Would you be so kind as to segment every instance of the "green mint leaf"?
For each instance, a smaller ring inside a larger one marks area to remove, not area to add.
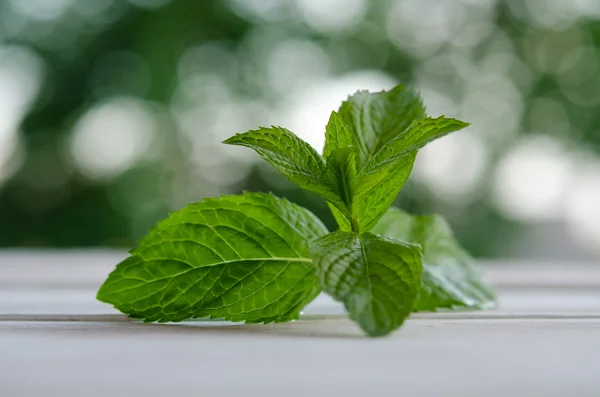
[[[406,130],[408,126],[416,120],[425,116],[425,108],[418,93],[402,84],[398,84],[393,90],[374,93],[360,91],[353,95],[343,102],[338,113],[349,127],[353,135],[353,141],[359,152],[359,165],[364,164],[369,158],[394,137]]]
[[[469,254],[461,247],[454,237],[448,224],[440,215],[412,216],[396,208],[390,208],[373,229],[374,233],[422,245],[424,259],[421,289],[415,307],[416,311],[433,311],[443,309],[463,310],[492,308],[495,304],[495,296],[491,287],[484,281]]]
[[[389,141],[365,163],[360,173],[358,187],[355,193],[355,217],[359,217],[358,223],[361,231],[370,230],[395,200],[398,194],[406,182],[412,170],[418,149],[433,140],[466,127],[468,123],[449,118],[440,117],[438,118],[422,118],[412,123],[406,130]]]
[[[327,170],[325,161],[322,156],[307,143],[285,128],[278,127],[262,128],[236,135],[224,141],[225,144],[244,146],[255,150],[261,157],[282,174],[304,189],[319,195],[339,208],[345,208],[345,204],[336,192],[336,187],[328,183],[326,174]]]
[[[358,224],[361,231],[367,231],[372,229],[384,213],[393,203],[408,179],[412,171],[417,152],[411,152],[397,159],[386,167],[379,168],[377,172],[370,172],[364,169],[359,176],[359,182],[358,187],[355,192],[354,200],[357,204],[355,206],[355,216],[359,218]]]
[[[343,214],[343,213],[334,206],[332,204],[328,203],[329,209],[330,207],[331,212],[339,227],[339,230],[344,231],[350,231],[352,230],[352,226],[350,221],[347,216]]]
[[[338,193],[346,204],[346,208],[339,209],[330,203],[328,204],[335,219],[342,230],[351,230],[351,205],[357,181],[356,175],[357,171],[357,152],[354,140],[354,136],[348,126],[344,121],[339,114],[333,111],[326,127],[326,137],[323,156],[327,159],[330,182],[337,186]],[[346,177],[342,177],[345,172]]]
[[[357,177],[356,154],[353,146],[333,150],[327,158],[327,176],[329,184],[336,189],[337,194],[341,199],[345,207],[338,208],[343,215],[350,218],[352,211],[352,205],[354,193],[358,181]]]
[[[353,232],[338,231],[309,242],[309,247],[319,279],[324,291],[337,300],[343,302],[350,316],[369,336],[381,336],[386,335],[401,326],[407,316],[411,313],[420,283],[422,259],[419,246],[406,243],[368,233],[360,235]]]
[[[325,143],[323,153],[323,157],[327,158],[334,150],[346,148],[352,146],[356,148],[358,147],[355,141],[356,135],[353,134],[349,127],[339,114],[333,111],[326,126]]]
[[[321,222],[309,211],[285,200],[263,193],[244,193],[246,194],[206,199],[176,212],[158,224],[111,274],[98,292],[98,299],[111,304],[128,315],[148,321],[180,321],[191,318],[209,317],[250,323],[287,321],[297,318],[301,309],[321,291],[309,253],[306,241],[323,235],[328,232]]]
[[[437,118],[422,118],[414,122],[404,131],[389,141],[374,154],[364,166],[364,173],[368,175],[376,173],[380,170],[389,166],[399,159],[406,156],[408,153],[416,151],[432,141],[453,132],[460,130],[469,126],[469,123],[454,119],[442,116]]]

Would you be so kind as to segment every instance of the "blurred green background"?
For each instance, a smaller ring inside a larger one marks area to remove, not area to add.
[[[472,122],[471,128],[435,142],[420,153],[412,178],[397,200],[399,206],[415,213],[438,212],[448,217],[462,243],[477,256],[570,259],[596,258],[600,251],[600,1],[594,0],[149,0],[0,0],[0,247],[29,247],[130,246],[160,219],[189,202],[242,190],[270,191],[310,208],[333,228],[333,221],[324,202],[273,173],[251,150],[219,144],[225,137],[263,125],[284,125],[321,150],[327,118],[347,95],[359,89],[384,90],[403,80],[421,90],[431,116],[444,114]]]

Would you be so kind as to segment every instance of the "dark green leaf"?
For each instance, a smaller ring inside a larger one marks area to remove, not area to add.
[[[152,230],[131,253],[130,257],[116,267],[99,291],[97,299],[112,304],[126,314],[148,321],[180,321],[191,318],[212,317],[235,321],[258,322],[288,321],[297,318],[300,310],[318,294],[320,290],[305,240],[316,238],[328,232],[321,222],[310,212],[285,200],[261,193],[247,193],[243,195],[206,199],[174,213]]]
[[[373,229],[374,233],[422,245],[424,259],[423,266],[423,273],[421,289],[415,307],[419,311],[433,311],[441,309],[483,309],[493,307],[495,303],[495,297],[491,287],[483,280],[472,259],[466,251],[462,249],[454,237],[447,222],[440,215],[418,216],[412,216],[396,208],[390,208]]]
[[[351,318],[370,336],[381,336],[386,335],[399,327],[412,310],[419,286],[421,274],[421,252],[419,246],[406,243],[368,233],[361,235],[351,232],[338,231],[308,242],[320,282],[324,290],[336,300],[343,302]]]
[[[389,141],[402,132],[415,120],[425,116],[425,109],[419,94],[401,83],[391,90],[374,93],[370,93],[366,91],[360,91],[345,100],[339,110],[339,114],[349,127],[353,135],[353,141],[359,152],[359,165],[363,164],[375,153]]]

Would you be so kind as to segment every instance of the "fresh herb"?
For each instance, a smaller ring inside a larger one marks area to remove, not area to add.
[[[446,117],[428,118],[419,95],[403,84],[391,90],[377,93],[359,92],[345,100],[338,111],[332,113],[325,132],[326,138],[323,156],[289,130],[280,127],[262,128],[229,138],[224,143],[249,147],[281,173],[304,189],[319,195],[327,201],[339,225],[339,231],[329,233],[319,219],[307,210],[270,194],[250,193],[205,199],[174,213],[155,227],[111,274],[98,292],[98,299],[111,304],[129,316],[149,322],[181,321],[193,318],[214,318],[251,323],[283,322],[297,319],[302,309],[323,290],[345,305],[350,317],[370,336],[386,335],[399,327],[412,311],[425,311],[487,308],[494,305],[494,294],[476,270],[469,256],[454,239],[447,223],[440,216],[412,216],[390,207],[410,175],[418,150],[430,141],[466,127],[467,123]]]

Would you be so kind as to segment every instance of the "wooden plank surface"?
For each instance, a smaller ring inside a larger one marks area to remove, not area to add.
[[[0,251],[0,396],[128,396],[247,395],[300,396],[310,395],[505,396],[600,396],[600,264],[485,263],[483,269],[500,290],[500,308],[489,312],[419,314],[412,316],[401,330],[386,339],[363,338],[356,326],[346,319],[340,306],[322,295],[308,308],[302,320],[293,323],[269,325],[242,325],[213,321],[197,321],[178,324],[143,324],[130,320],[94,299],[95,291],[110,270],[126,253],[118,251],[81,251],[59,252],[29,251]]]

